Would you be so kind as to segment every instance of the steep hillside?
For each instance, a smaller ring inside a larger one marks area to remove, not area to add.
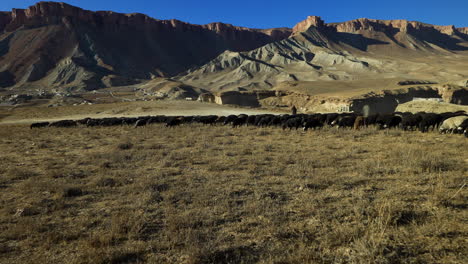
[[[274,41],[284,39],[290,35],[291,29],[276,29],[262,30],[243,28],[221,23],[214,23],[202,26],[190,24],[175,20],[160,21],[141,14],[121,14],[110,12],[92,12],[62,3],[48,2],[41,2],[25,10],[15,9],[11,12],[0,12],[0,87],[18,86],[25,84],[41,87],[55,86],[60,87],[95,89],[106,85],[100,80],[107,76],[128,84],[140,79],[149,79],[155,76],[171,76],[212,59],[226,50],[243,51],[254,49]]]

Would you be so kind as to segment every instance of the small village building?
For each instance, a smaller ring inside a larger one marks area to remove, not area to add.
[[[222,105],[230,104],[235,105],[250,107],[260,107],[260,100],[267,98],[276,96],[276,91],[272,90],[259,90],[257,91],[232,91],[222,92],[215,95],[215,103]]]
[[[198,100],[200,102],[215,103],[215,96],[213,94],[209,93],[203,93],[199,95]]]

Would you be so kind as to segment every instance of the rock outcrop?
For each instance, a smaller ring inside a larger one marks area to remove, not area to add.
[[[428,24],[415,21],[401,20],[379,20],[363,18],[353,20],[339,23],[325,23],[318,17],[310,15],[307,19],[297,24],[293,29],[293,35],[313,29],[316,31],[326,35],[336,41],[348,41],[351,39],[360,39],[354,42],[367,42],[371,44],[384,43],[406,48],[419,49],[428,49],[430,45],[426,44],[433,44],[441,48],[451,50],[457,50],[464,49],[460,44],[466,40],[467,28],[456,28],[452,25],[446,26],[441,26]],[[346,35],[346,33],[359,35],[362,37],[356,36]],[[355,47],[357,43],[348,43]],[[362,49],[362,47],[356,47],[355,48]]]
[[[296,33],[304,32],[310,29],[310,27],[323,28],[325,25],[324,21],[319,17],[317,16],[308,16],[306,20],[302,21],[294,26],[293,29],[293,34],[298,34]]]
[[[457,28],[457,32],[458,31],[464,34],[468,34],[468,27],[464,27],[462,28]]]
[[[415,21],[401,20],[379,20],[363,18],[358,19],[339,23],[332,23],[327,25],[330,27],[335,28],[337,32],[355,32],[363,30],[375,31],[388,32],[396,32],[394,31],[403,32],[418,31],[431,30],[435,30],[441,33],[445,34],[450,35],[454,34],[456,30],[454,26],[440,26],[427,24]]]
[[[465,28],[457,28],[457,32],[459,32],[460,37],[467,41],[468,41],[468,27],[463,27]]]
[[[0,12],[0,32],[3,32],[6,26],[7,25],[11,22],[12,16],[11,18],[11,13],[7,12]]]

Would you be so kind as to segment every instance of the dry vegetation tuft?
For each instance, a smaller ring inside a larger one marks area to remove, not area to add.
[[[122,127],[108,128],[51,128],[31,130],[25,126],[0,126],[0,133],[0,263],[324,263],[467,263],[467,182],[468,140],[460,136],[413,132],[364,130],[358,131],[327,129],[319,131],[284,131],[272,128],[236,128],[195,125],[167,128],[157,125],[141,128]]]

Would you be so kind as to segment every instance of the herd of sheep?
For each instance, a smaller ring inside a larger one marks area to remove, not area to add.
[[[291,115],[287,114],[279,115],[268,114],[254,115],[247,115],[243,114],[239,115],[219,116],[214,115],[202,116],[155,116],[103,118],[99,119],[87,118],[79,120],[64,120],[53,122],[43,122],[31,124],[30,128],[53,127],[72,127],[80,125],[89,127],[102,126],[114,126],[125,125],[139,127],[155,123],[163,124],[167,127],[174,127],[183,124],[199,123],[209,125],[229,125],[233,127],[246,126],[269,127],[280,127],[283,129],[297,129],[301,128],[305,131],[309,129],[317,129],[327,126],[357,129],[364,127],[374,126],[380,129],[387,129],[418,130],[424,133],[432,130],[437,130],[441,133],[450,133],[463,134],[468,138],[468,114],[462,110],[458,112],[450,112],[438,114],[421,112],[415,114],[407,112],[403,113],[399,112],[388,114],[377,114],[365,116],[354,113],[302,114]]]

